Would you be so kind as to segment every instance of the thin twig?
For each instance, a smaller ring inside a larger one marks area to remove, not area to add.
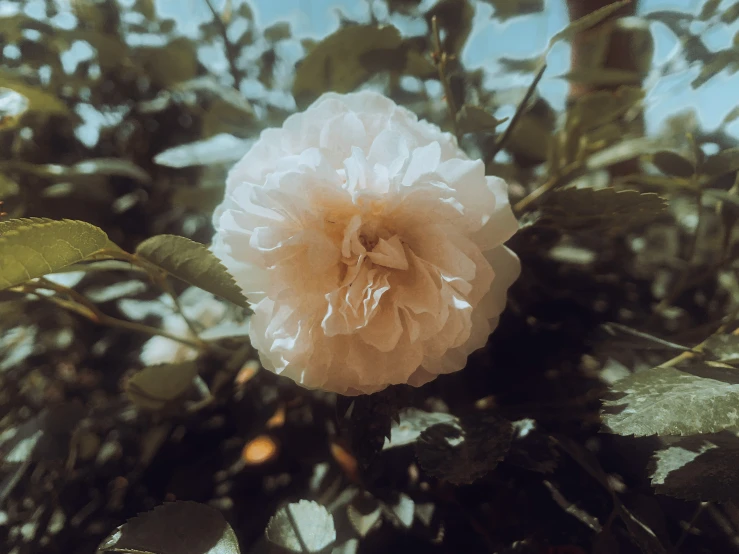
[[[233,46],[228,37],[227,27],[220,15],[215,9],[210,0],[204,0],[212,14],[219,28],[224,44],[224,49],[229,65],[230,72],[234,81],[234,88],[238,90],[241,80],[241,73],[236,64],[236,53],[233,48]]]
[[[76,313],[98,324],[110,327],[124,329],[142,333],[153,336],[161,336],[198,350],[202,350],[203,346],[197,342],[171,334],[163,330],[145,325],[116,318],[103,313],[93,304],[88,301],[80,304],[76,300],[70,301],[53,296],[48,296],[38,293],[38,289],[47,289],[47,285],[27,284],[20,288],[21,292],[34,294],[39,298],[53,303],[63,308]],[[56,289],[67,289],[57,285],[53,291],[68,294],[72,292],[69,297],[82,296],[70,289],[62,290]]]
[[[497,154],[504,146],[518,122],[518,121],[526,109],[530,100],[534,93],[538,84],[542,77],[547,67],[547,63],[543,63],[541,67],[538,71],[535,77],[518,106],[515,113],[505,131],[496,144],[490,159],[494,159]]]
[[[459,130],[457,120],[457,109],[446,70],[447,63],[452,57],[442,50],[440,34],[437,17],[433,16],[431,21],[434,46],[434,51],[432,54],[433,60],[438,72],[439,79],[443,87],[446,102],[449,112],[455,136],[459,139]]]
[[[683,530],[680,536],[671,549],[670,548],[669,554],[677,554],[684,541],[687,537],[689,532],[694,526],[698,518],[702,513],[707,506],[708,506],[708,502],[701,502],[698,506],[690,520]]]
[[[668,348],[691,352],[698,354],[698,352],[691,348],[672,342],[660,338],[655,336],[629,327],[624,325],[612,322],[610,322],[602,325],[607,329],[614,329],[650,341]]]

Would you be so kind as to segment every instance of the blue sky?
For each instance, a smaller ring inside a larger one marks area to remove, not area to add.
[[[525,75],[495,79],[499,69],[495,61],[502,56],[520,58],[532,57],[544,51],[551,36],[568,24],[564,0],[546,0],[544,13],[516,18],[503,23],[492,17],[492,7],[480,2],[475,15],[473,31],[462,56],[464,63],[471,68],[482,66],[489,70],[496,89],[527,85],[532,77]],[[729,111],[739,103],[739,73],[732,75],[720,74],[695,91],[689,86],[699,70],[685,65],[680,71],[660,79],[654,75],[647,82],[648,90],[646,111],[649,128],[655,129],[666,116],[690,108],[696,109],[699,118],[706,128],[714,129]],[[367,14],[369,2],[365,0],[252,0],[259,25],[265,26],[281,20],[289,21],[297,37],[321,38],[338,27],[337,7],[352,17]],[[569,46],[562,42],[553,48],[547,59],[549,66],[540,87],[541,93],[557,108],[563,108],[567,83],[555,77],[568,70]],[[209,15],[203,0],[158,0],[157,5],[167,16],[174,17],[184,26],[195,26]],[[655,41],[655,63],[660,66],[673,56],[679,57],[680,46],[674,35],[662,23],[653,23],[651,28]],[[640,13],[674,9],[697,13],[705,0],[640,0]],[[728,47],[739,28],[739,21],[730,27],[723,25],[707,33],[697,28],[709,48],[715,50]],[[739,136],[739,120],[728,127],[731,133]],[[413,23],[399,21],[402,30],[413,31]],[[736,0],[723,0],[722,9],[730,5]],[[222,6],[226,0],[214,0],[214,5]],[[433,0],[424,0],[424,4],[433,4]],[[233,0],[235,6],[244,0]]]

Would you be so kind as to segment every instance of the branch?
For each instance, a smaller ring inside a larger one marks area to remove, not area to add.
[[[233,45],[229,40],[227,32],[227,27],[220,15],[213,6],[211,0],[204,0],[210,10],[219,28],[224,44],[224,49],[229,65],[230,73],[234,81],[234,88],[238,90],[242,78],[241,73],[236,64],[237,51],[236,53]]]

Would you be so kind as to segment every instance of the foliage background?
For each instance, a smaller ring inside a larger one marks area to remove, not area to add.
[[[289,23],[259,24],[248,4],[223,2],[197,6],[210,15],[189,34],[150,0],[5,1],[0,3],[1,67],[0,194],[7,216],[87,220],[128,253],[149,237],[170,233],[208,244],[212,209],[221,199],[225,172],[259,134],[326,90],[348,91],[363,86],[381,90],[425,118],[457,133],[465,149],[507,180],[523,228],[510,244],[522,259],[524,273],[511,292],[509,308],[487,348],[471,357],[468,368],[416,390],[399,387],[354,401],[301,389],[259,369],[244,336],[244,310],[172,281],[183,314],[212,330],[196,329],[211,347],[204,353],[143,333],[141,325],[188,337],[188,326],[160,288],[134,266],[90,264],[0,293],[0,456],[0,539],[10,553],[92,552],[117,525],[168,500],[192,500],[222,511],[244,552],[272,551],[287,545],[279,519],[266,539],[269,520],[288,502],[311,499],[327,509],[306,519],[330,518],[337,535],[324,549],[338,553],[409,549],[446,552],[724,552],[736,549],[739,525],[736,427],[739,284],[736,279],[737,143],[731,131],[739,112],[733,104],[717,126],[704,127],[695,112],[686,111],[645,126],[644,107],[653,91],[676,76],[723,100],[739,66],[738,5],[709,0],[692,10],[655,9],[621,27],[610,8],[554,38],[551,54],[569,41],[574,54],[562,80],[546,70],[542,83],[562,82],[568,100],[558,105],[528,89],[546,56],[497,58],[495,66],[467,68],[464,46],[480,13],[499,21],[525,21],[554,6],[555,1],[387,0],[340,16],[337,35],[295,39]],[[669,63],[654,63],[652,38],[666,31],[681,46]],[[0,271],[16,237],[0,227]],[[107,319],[68,309],[71,303],[91,302]],[[623,2],[620,13],[634,13],[638,3]],[[440,45],[429,23],[437,17]]]

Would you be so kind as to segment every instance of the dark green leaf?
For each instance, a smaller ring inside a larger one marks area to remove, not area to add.
[[[498,19],[505,20],[516,17],[541,12],[544,10],[544,0],[483,0],[492,5],[494,9],[493,16]]]
[[[120,527],[98,547],[98,554],[108,552],[158,554],[240,554],[239,546],[234,532],[219,511],[207,505],[189,501],[167,502],[148,512],[138,515]]]
[[[695,173],[695,164],[683,154],[677,152],[666,150],[660,150],[652,155],[651,160],[654,165],[663,173],[667,175],[686,178],[689,177]]]
[[[570,187],[555,191],[549,195],[547,203],[542,206],[542,219],[562,230],[573,232],[601,232],[610,235],[622,234],[632,228],[652,222],[666,211],[666,201],[655,193],[642,193],[632,190],[618,191],[612,188],[599,189]]]
[[[589,131],[597,129],[611,122],[615,121],[637,106],[643,100],[645,93],[641,87],[620,86],[616,91],[597,91],[581,96],[570,109],[568,114],[569,124],[577,127],[583,131]]]
[[[315,97],[326,91],[349,92],[378,72],[391,71],[398,73],[407,73],[413,50],[402,38],[398,30],[391,26],[356,25],[342,28],[318,43],[297,66],[293,88],[293,94],[297,97]],[[431,62],[427,60],[423,73],[428,77],[436,72]]]
[[[545,59],[540,56],[535,58],[518,59],[502,57],[497,60],[500,65],[508,72],[514,72],[533,73],[540,69]]]
[[[130,401],[142,409],[154,411],[162,410],[189,390],[195,377],[198,373],[197,363],[191,362],[173,364],[163,364],[146,367],[132,376],[126,384],[126,393]]]
[[[337,400],[337,412],[342,416],[339,421],[340,425],[340,431],[360,465],[364,469],[368,468],[382,448],[387,439],[391,439],[391,430],[393,421],[398,421],[400,407],[406,404],[405,400],[407,389],[401,386],[388,388],[375,394],[350,397],[341,396]]]
[[[269,541],[293,552],[304,553],[313,553],[322,551],[336,540],[336,533],[333,517],[326,508],[315,502],[301,499],[298,503],[292,503],[282,508],[270,519],[266,531],[266,535]]]
[[[499,461],[503,459],[511,444],[513,430],[510,422],[491,414],[475,413],[461,419],[459,426],[443,423],[434,425],[423,431],[416,445],[416,454],[422,468],[429,474],[457,485],[472,483],[496,467]]]
[[[727,149],[707,158],[702,167],[702,172],[712,177],[716,177],[739,170],[739,148]]]
[[[137,247],[136,254],[185,282],[244,307],[247,305],[246,299],[232,277],[214,254],[203,245],[183,237],[172,235],[159,235],[146,240]]]
[[[612,387],[613,393],[622,397],[604,401],[603,422],[611,432],[622,435],[685,435],[716,432],[736,426],[739,421],[739,415],[736,408],[739,401],[739,385],[728,384],[714,379],[701,377],[669,367],[657,367],[636,373],[618,381]]]
[[[496,127],[507,120],[509,118],[499,119],[496,118],[484,109],[476,106],[467,105],[463,105],[457,114],[457,122],[460,133],[495,132]]]
[[[18,285],[30,280],[56,271],[74,263],[87,259],[110,245],[107,235],[99,228],[82,221],[63,220],[59,221],[37,218],[7,220],[0,222],[0,290]]]

